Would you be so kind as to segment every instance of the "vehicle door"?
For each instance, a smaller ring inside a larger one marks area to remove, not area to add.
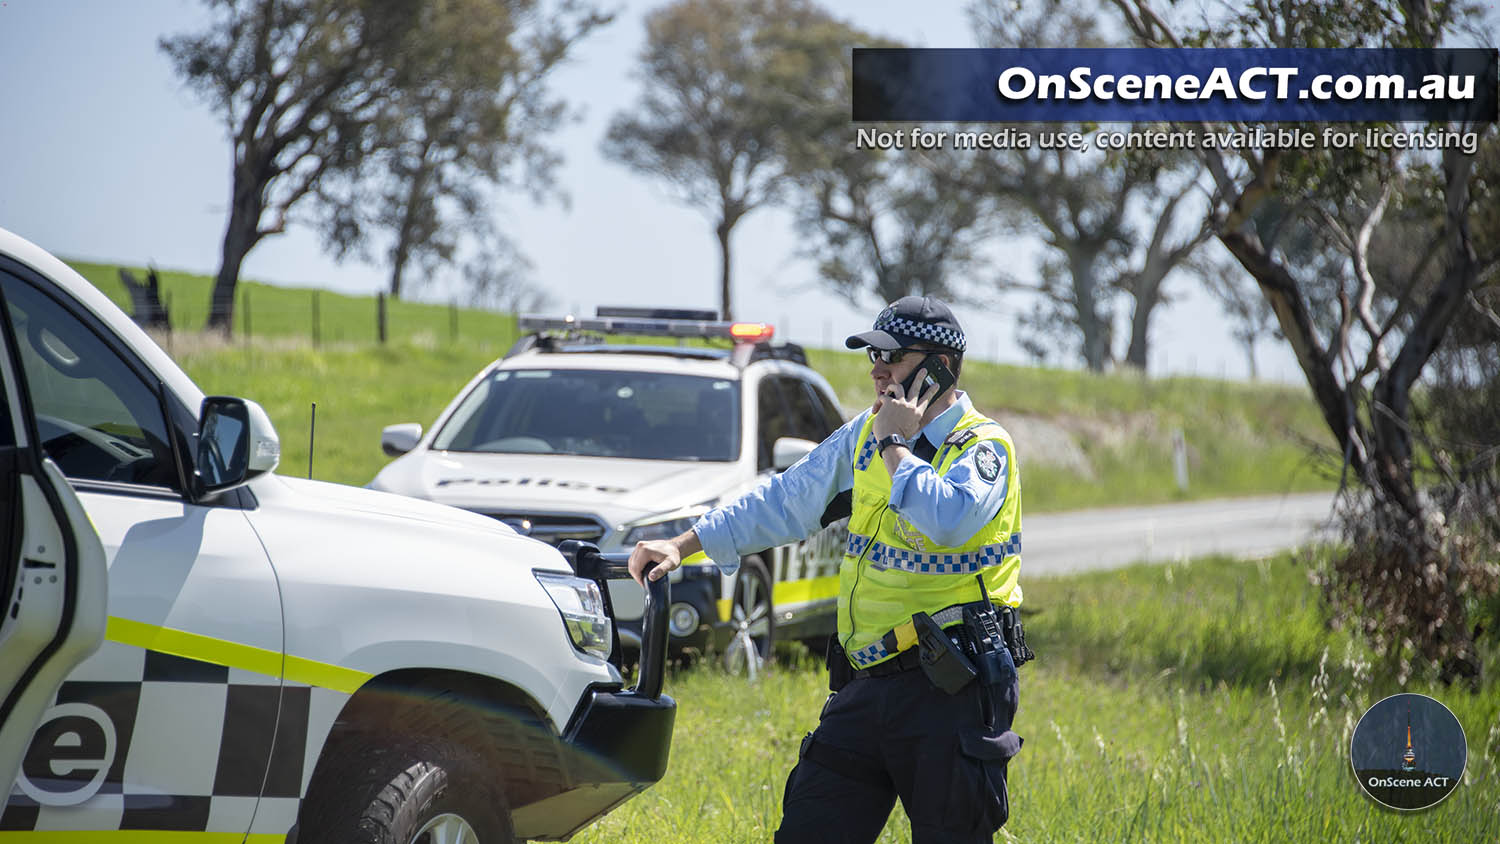
[[[282,832],[292,825],[300,787],[307,690],[282,692],[282,614],[274,570],[244,514],[255,498],[239,491],[197,504],[186,493],[197,411],[169,392],[124,340],[55,283],[21,265],[0,263],[0,287],[7,305],[2,315],[16,342],[21,380],[30,396],[41,446],[71,483],[101,539],[109,565],[108,621],[104,644],[63,682],[31,743],[23,769],[0,817],[0,829],[208,831],[244,835],[257,815],[282,815]],[[291,799],[259,803],[264,782],[265,793]]]
[[[57,688],[69,671],[98,647],[105,629],[107,578],[104,551],[79,502],[56,466],[48,461],[38,445],[14,359],[15,344],[0,325],[0,593],[6,597],[0,613],[0,779],[10,793],[32,735]]]
[[[776,550],[773,596],[780,623],[813,624],[816,616],[826,615],[832,621],[838,588],[838,571],[847,530],[847,517],[832,522],[802,541]],[[843,423],[836,411],[828,413],[814,385],[795,374],[783,374],[770,377],[784,405],[785,432],[779,435],[796,437],[821,443]]]

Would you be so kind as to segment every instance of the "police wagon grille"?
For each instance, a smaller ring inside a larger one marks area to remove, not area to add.
[[[505,523],[523,535],[527,535],[553,545],[571,539],[597,543],[607,531],[605,525],[596,518],[577,515],[556,515],[513,513],[492,513],[484,513]]]

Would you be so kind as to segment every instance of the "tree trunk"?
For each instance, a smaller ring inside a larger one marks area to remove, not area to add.
[[[405,266],[409,259],[411,246],[408,226],[403,222],[396,242],[393,246],[391,256],[391,270],[389,278],[389,294],[392,299],[399,299],[402,292],[402,283]],[[406,215],[410,216],[409,208]]]
[[[1240,337],[1246,356],[1249,376],[1249,380],[1254,381],[1258,381],[1258,369],[1255,354],[1255,336],[1253,334]]]
[[[727,321],[733,321],[731,293],[731,252],[730,239],[732,231],[733,223],[725,221],[716,226],[716,230],[721,252],[721,312],[720,319]]]
[[[1134,310],[1132,316],[1131,336],[1126,358],[1127,364],[1143,373],[1147,371],[1149,352],[1149,327],[1151,316],[1160,299],[1160,283],[1147,285],[1148,289],[1136,291]]]
[[[261,211],[260,203],[253,198],[237,198],[232,207],[221,249],[221,263],[211,293],[210,310],[206,329],[221,332],[227,336],[232,334],[235,297],[239,274],[244,258],[259,239],[258,229]]]
[[[389,281],[389,294],[394,300],[401,297],[404,269],[410,258],[417,227],[416,222],[418,214],[435,213],[435,209],[422,199],[430,173],[426,157],[432,145],[428,143],[421,151],[422,165],[411,173],[406,199],[402,212],[401,222],[396,233],[396,239],[391,252],[392,266]]]
[[[1364,472],[1366,457],[1358,421],[1351,417],[1350,397],[1334,376],[1332,357],[1319,341],[1311,317],[1296,281],[1287,270],[1268,254],[1258,236],[1240,229],[1219,234],[1220,241],[1254,279],[1275,314],[1279,327],[1292,348],[1322,415],[1344,454],[1348,455],[1351,469],[1358,473]]]
[[[1092,249],[1079,249],[1069,251],[1069,266],[1072,280],[1078,327],[1082,334],[1082,353],[1086,367],[1092,372],[1102,372],[1109,353],[1108,342],[1109,333],[1103,317],[1097,312],[1096,283],[1094,267],[1098,252]]]

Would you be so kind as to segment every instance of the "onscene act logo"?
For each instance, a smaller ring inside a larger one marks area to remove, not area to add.
[[[1388,697],[1372,706],[1357,724],[1351,739],[1351,763],[1357,780],[1366,794],[1377,802],[1389,808],[1411,811],[1429,808],[1445,799],[1461,782],[1467,759],[1466,737],[1459,721],[1443,703],[1424,695],[1405,693]]]

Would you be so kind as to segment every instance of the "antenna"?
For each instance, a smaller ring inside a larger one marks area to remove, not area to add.
[[[316,411],[316,402],[311,402],[311,413],[309,439],[308,468],[307,478],[312,480],[313,474],[313,450],[315,439]]]

